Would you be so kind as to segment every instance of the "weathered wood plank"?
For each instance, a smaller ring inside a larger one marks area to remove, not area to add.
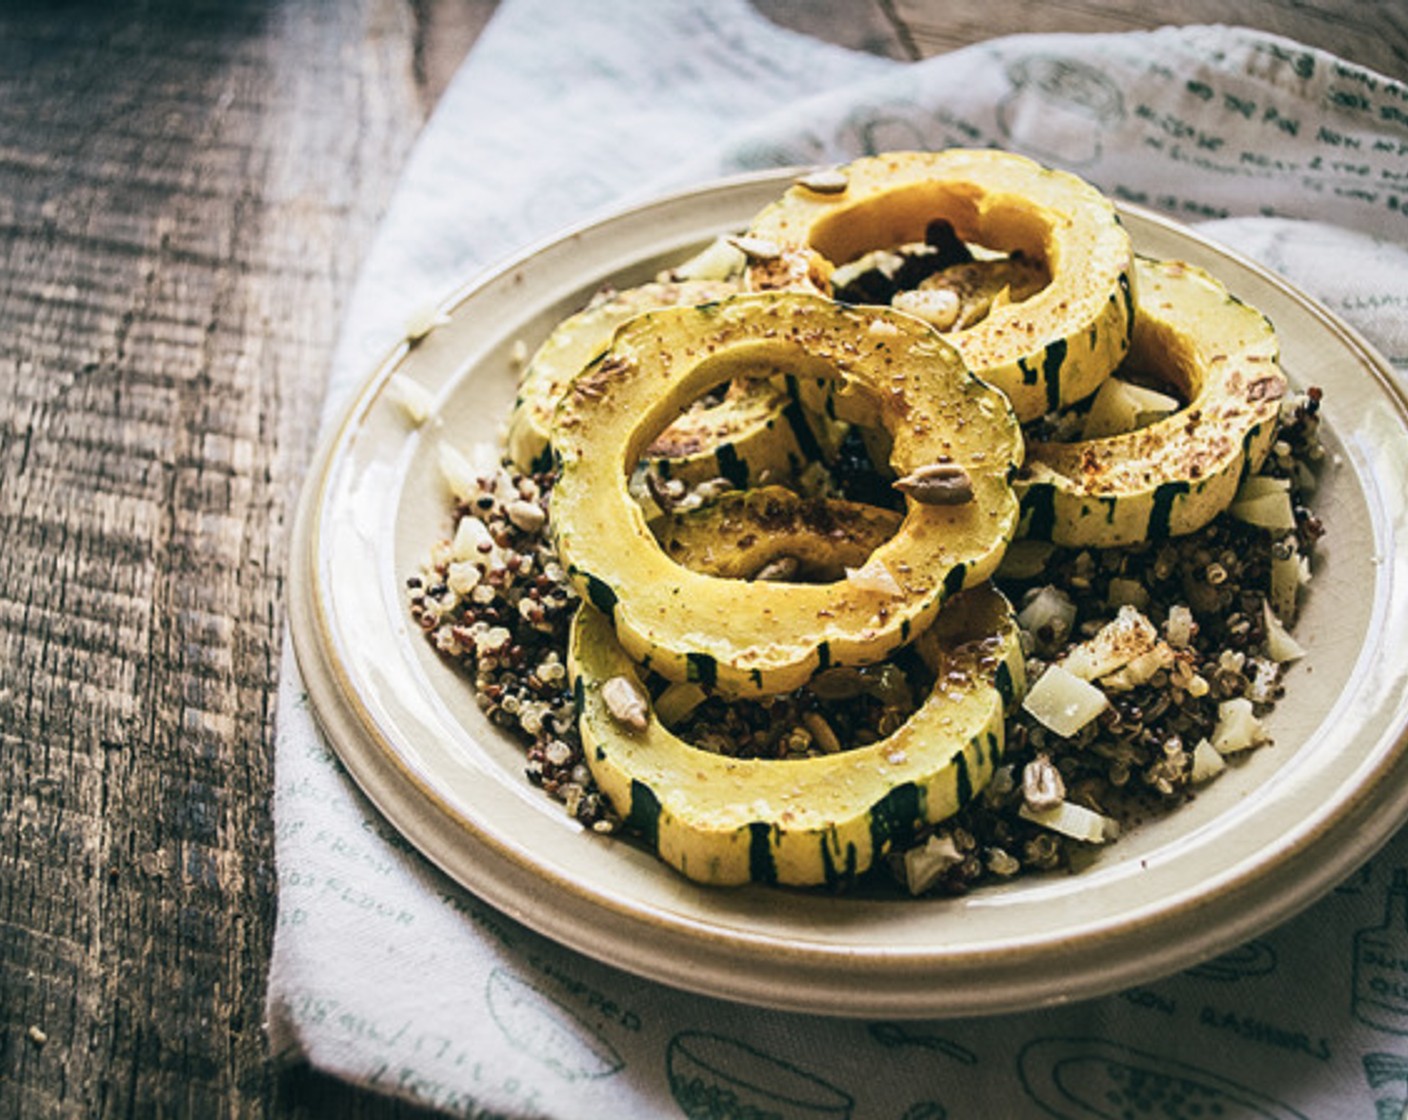
[[[913,59],[918,57],[915,46],[908,39],[907,28],[890,13],[888,0],[751,0],[757,11],[780,26],[824,39],[838,45],[898,59]]]
[[[363,246],[421,119],[411,60],[414,25],[402,4],[247,3],[9,8],[0,15],[0,517],[0,859],[0,1116],[265,1115],[274,1091],[260,1024],[274,907],[268,803],[273,687],[280,648],[283,556],[291,496],[308,451],[338,312]]]
[[[1168,24],[1222,23],[1243,25],[1287,36],[1330,51],[1396,78],[1408,80],[1408,9],[1398,0],[1325,0],[1311,5],[1297,0],[1182,0],[1176,5],[1136,5],[1110,0],[1021,0],[995,3],[990,0],[887,0],[893,15],[924,58],[988,38],[1009,34],[1062,31],[1079,32],[1141,30]]]

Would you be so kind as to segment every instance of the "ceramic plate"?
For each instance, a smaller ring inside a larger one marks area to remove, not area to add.
[[[393,825],[456,880],[522,923],[595,958],[680,988],[773,1007],[832,1014],[930,1016],[1009,1011],[1089,996],[1161,976],[1227,950],[1307,906],[1370,856],[1408,816],[1408,651],[1408,513],[1399,489],[1408,472],[1408,411],[1382,360],[1331,314],[1263,270],[1149,213],[1126,211],[1125,220],[1141,253],[1186,258],[1208,269],[1276,322],[1292,382],[1324,387],[1332,458],[1318,503],[1329,533],[1296,636],[1311,652],[1290,670],[1287,695],[1270,720],[1276,743],[1229,770],[1183,810],[1127,834],[1080,874],[1028,879],[958,898],[867,900],[764,888],[710,889],[691,884],[629,842],[586,832],[524,778],[522,750],[481,717],[464,676],[437,658],[408,617],[404,586],[434,541],[448,534],[448,500],[435,465],[435,442],[446,437],[462,447],[497,437],[515,389],[514,348],[535,343],[604,281],[638,283],[722,231],[737,229],[785,187],[788,176],[770,172],[675,195],[575,230],[455,293],[443,304],[444,323],[416,343],[406,342],[373,372],[315,462],[300,508],[290,574],[294,644],[315,712],[349,770]],[[431,419],[413,426],[386,388],[392,373],[417,381],[435,400]]]

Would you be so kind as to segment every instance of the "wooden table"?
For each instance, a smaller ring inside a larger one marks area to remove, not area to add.
[[[310,447],[340,309],[407,151],[437,96],[495,7],[492,0],[249,0],[53,5],[37,0],[0,10],[0,669],[0,1116],[403,1117],[420,1114],[303,1070],[276,1070],[260,1023],[275,910],[270,803],[275,685],[281,651],[285,555],[292,504]],[[1012,31],[1129,29],[1153,22],[1118,0],[756,0],[777,21],[856,48],[912,59]],[[1179,21],[1238,21],[1302,39],[1401,78],[1408,77],[1408,14],[1398,0],[1188,0],[1176,6]]]

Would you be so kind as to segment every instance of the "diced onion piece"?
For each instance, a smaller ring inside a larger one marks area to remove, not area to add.
[[[867,591],[898,597],[903,595],[903,590],[898,582],[882,561],[872,558],[859,568],[845,568],[845,575],[848,582],[858,590]]]
[[[1306,651],[1290,634],[1273,611],[1268,603],[1263,602],[1263,615],[1266,634],[1266,654],[1271,660],[1282,663],[1296,660],[1304,656]]]
[[[1050,809],[1036,810],[1025,804],[1018,811],[1020,816],[1053,831],[1082,842],[1098,844],[1115,839],[1119,833],[1118,821],[1072,802],[1065,801]]]
[[[405,337],[412,342],[418,342],[438,327],[448,324],[450,319],[446,312],[436,303],[426,302],[413,309],[407,317],[405,325]]]
[[[1296,524],[1289,494],[1285,491],[1272,491],[1242,500],[1234,500],[1227,510],[1231,516],[1250,525],[1276,532],[1287,532],[1294,529]]]
[[[1081,439],[1090,440],[1132,432],[1178,410],[1180,404],[1175,397],[1110,376],[1102,383],[1085,418]]]
[[[1027,600],[1017,615],[1019,626],[1031,633],[1036,634],[1047,629],[1052,643],[1063,643],[1074,625],[1077,609],[1073,600],[1063,591],[1050,584],[1034,592]]]
[[[491,445],[476,445],[474,460],[449,443],[442,441],[437,444],[437,460],[440,473],[454,496],[461,500],[468,501],[479,494],[479,478],[497,472],[496,458]]]
[[[435,398],[433,394],[419,382],[401,373],[392,375],[387,384],[388,393],[411,423],[418,426],[423,423],[434,411]]]
[[[1169,645],[1177,649],[1185,649],[1190,646],[1197,629],[1192,610],[1184,604],[1176,604],[1170,607],[1164,629],[1165,637]]]
[[[904,852],[904,871],[907,888],[913,896],[921,895],[931,888],[946,871],[962,862],[964,858],[949,833],[940,833],[929,837],[923,845],[917,845]]]
[[[459,519],[451,548],[452,558],[456,561],[467,561],[488,555],[494,549],[494,539],[487,526],[482,520],[472,515],[465,515]],[[487,544],[487,548],[480,547]]]
[[[1217,776],[1226,768],[1226,763],[1222,756],[1207,738],[1201,738],[1194,747],[1192,759],[1191,781],[1195,784],[1203,783]]]
[[[1063,737],[1070,737],[1099,715],[1108,704],[1108,699],[1101,690],[1057,664],[1048,667],[1028,691],[1022,702],[1024,709],[1047,728]]]
[[[1266,741],[1267,737],[1263,724],[1254,714],[1252,702],[1244,697],[1237,697],[1219,703],[1219,716],[1212,735],[1211,746],[1223,755],[1249,749]]]
[[[1068,672],[1085,680],[1095,680],[1115,671],[1154,648],[1158,638],[1157,630],[1146,616],[1132,606],[1127,605],[1120,608],[1115,618],[1105,625],[1091,638],[1072,648],[1060,662]]]

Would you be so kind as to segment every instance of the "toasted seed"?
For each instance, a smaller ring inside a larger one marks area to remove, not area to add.
[[[845,172],[838,168],[826,168],[815,170],[796,179],[797,184],[813,192],[823,194],[839,194],[848,190],[849,180]]]
[[[972,482],[966,470],[957,464],[947,463],[935,463],[923,467],[895,481],[892,487],[926,505],[958,505],[965,504],[973,499]]]
[[[506,508],[507,517],[516,527],[525,532],[535,532],[542,528],[546,520],[546,514],[542,507],[534,502],[523,500],[516,500],[509,503]]]
[[[1036,811],[1051,809],[1062,803],[1066,794],[1065,785],[1061,775],[1048,756],[1039,754],[1023,768],[1023,797],[1027,806]]]
[[[762,566],[753,576],[754,580],[782,582],[790,580],[796,576],[801,566],[800,561],[797,557],[783,554],[777,557]]]
[[[601,696],[612,718],[630,730],[640,732],[648,728],[649,718],[646,700],[636,683],[624,676],[615,676],[604,682],[601,688]]]
[[[827,754],[840,753],[841,745],[834,731],[830,725],[820,713],[815,711],[809,711],[803,714],[803,724],[811,734],[816,745]]]
[[[776,260],[782,255],[782,249],[777,243],[765,238],[745,235],[731,236],[726,240],[751,260],[759,261]]]

